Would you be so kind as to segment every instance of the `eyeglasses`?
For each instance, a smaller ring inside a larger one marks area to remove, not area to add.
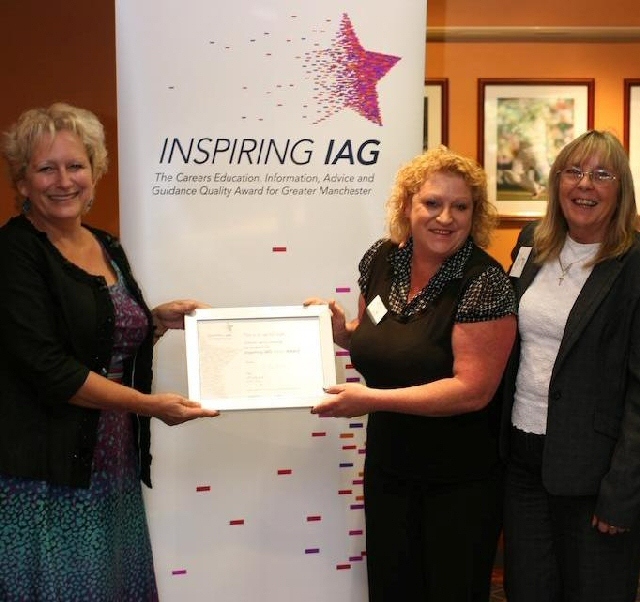
[[[605,185],[611,183],[617,179],[617,176],[604,169],[597,169],[590,171],[586,171],[576,167],[570,167],[557,171],[566,181],[576,184],[582,180],[585,176],[589,176],[590,180],[596,185]]]

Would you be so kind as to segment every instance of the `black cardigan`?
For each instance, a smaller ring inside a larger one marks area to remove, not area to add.
[[[64,258],[44,234],[36,230],[26,218],[19,216],[10,219],[0,230],[0,280],[2,284],[0,303],[0,413],[2,420],[0,443],[0,474],[47,481],[52,484],[87,488],[90,483],[92,461],[100,411],[69,404],[69,400],[84,383],[90,371],[106,376],[113,345],[114,312],[105,278],[88,274]],[[142,392],[151,392],[153,335],[150,329],[135,358],[124,365],[124,382]],[[99,240],[120,269],[128,289],[144,310],[151,325],[151,316],[119,241],[106,232],[88,227]],[[133,416],[140,463],[140,478],[150,487],[150,421],[148,417]]]

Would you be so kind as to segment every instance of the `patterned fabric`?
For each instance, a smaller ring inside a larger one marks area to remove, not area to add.
[[[471,238],[453,255],[445,260],[437,272],[420,292],[408,304],[406,301],[411,285],[411,262],[413,251],[413,241],[411,237],[407,243],[390,254],[389,260],[393,266],[394,276],[389,297],[390,310],[399,315],[411,316],[421,312],[440,295],[446,284],[451,280],[461,278],[464,273],[464,268],[475,246]],[[475,279],[463,294],[456,313],[456,322],[478,322],[492,320],[516,313],[515,297],[510,283],[504,271],[498,267],[490,266]],[[366,287],[369,280],[372,260],[385,239],[380,239],[373,244],[364,255],[359,265],[360,274],[359,285],[364,296],[366,296]]]
[[[53,486],[45,482],[0,476],[0,555],[0,601],[7,602],[152,602],[158,599],[149,537],[138,474],[138,462],[135,450],[131,415],[114,411],[101,411],[97,443],[94,454],[90,489]],[[123,358],[134,353],[146,334],[148,326],[145,315],[126,290],[119,273],[119,281],[109,289],[115,310],[115,340],[109,378],[121,381]]]

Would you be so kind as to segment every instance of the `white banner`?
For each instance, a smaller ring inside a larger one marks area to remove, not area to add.
[[[384,204],[398,167],[421,150],[426,19],[426,3],[413,0],[349,0],[302,3],[291,0],[237,0],[227,3],[198,0],[116,0],[121,237],[150,304],[183,297],[197,298],[216,307],[297,305],[310,295],[337,298],[351,316],[356,312],[358,261],[370,244],[384,233]],[[154,488],[145,495],[161,600],[277,601],[362,601],[367,598],[362,480],[366,420],[319,419],[305,409],[234,412],[172,428],[153,422]],[[187,392],[184,338],[173,331],[157,345],[155,389]],[[337,349],[338,382],[359,377],[344,354]]]

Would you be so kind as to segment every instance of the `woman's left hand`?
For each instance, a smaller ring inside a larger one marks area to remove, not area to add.
[[[629,530],[628,528],[618,527],[612,525],[594,515],[592,519],[592,526],[597,528],[600,532],[604,534],[615,535],[628,532]]]
[[[209,308],[212,306],[194,300],[187,299],[183,300],[175,300],[159,305],[152,310],[156,338],[161,336],[169,329],[184,329],[184,316],[190,313],[196,309]]]
[[[346,417],[350,418],[364,415],[372,411],[372,390],[364,385],[357,383],[346,383],[329,387],[324,390],[331,396],[326,398],[311,409],[311,414],[317,414],[321,417]]]

